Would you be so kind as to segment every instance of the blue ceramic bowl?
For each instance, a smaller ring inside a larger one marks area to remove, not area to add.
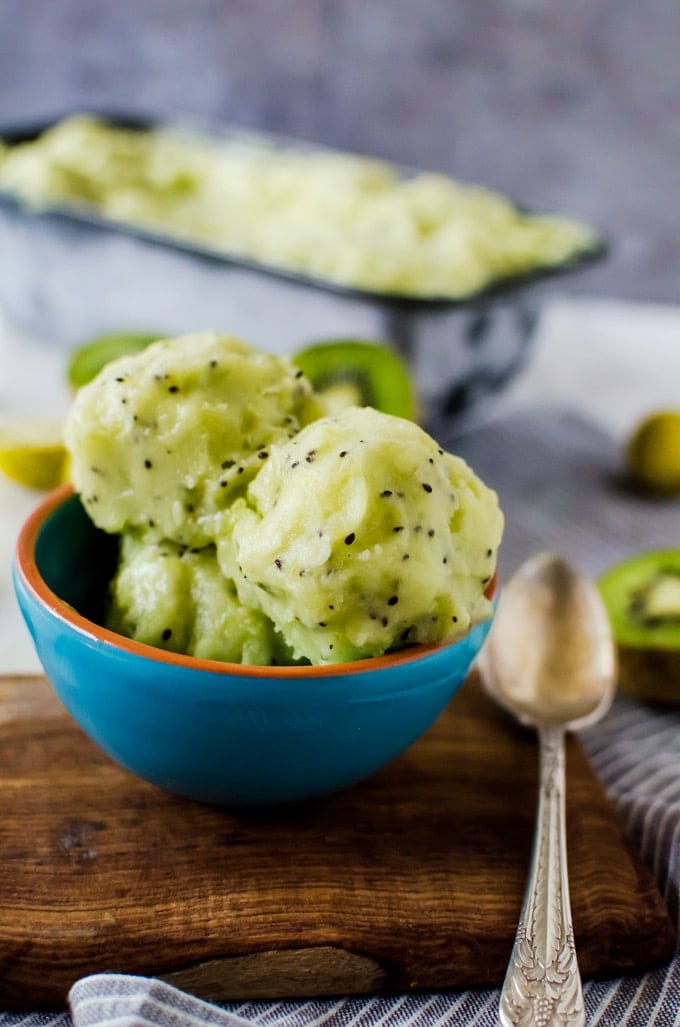
[[[216,804],[262,804],[304,799],[339,790],[363,779],[396,757],[429,728],[463,682],[491,624],[487,620],[458,642],[442,647],[419,647],[394,655],[323,667],[262,667],[222,663],[174,654],[126,639],[100,626],[105,585],[115,562],[115,542],[94,527],[68,485],[50,495],[26,521],[18,541],[14,566],[15,592],[46,674],[64,705],[81,727],[108,755],[134,774],[168,791]]]

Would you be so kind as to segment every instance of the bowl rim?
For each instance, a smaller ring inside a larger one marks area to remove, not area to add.
[[[16,571],[23,586],[32,597],[54,617],[90,639],[136,657],[195,671],[203,671],[230,677],[246,677],[266,679],[300,679],[344,676],[377,671],[409,664],[417,660],[445,652],[465,640],[476,625],[472,625],[467,633],[446,643],[417,645],[394,653],[345,662],[314,665],[267,665],[245,664],[202,658],[166,650],[125,637],[88,619],[55,593],[46,583],[37,565],[35,554],[36,543],[43,526],[55,511],[78,495],[72,483],[66,483],[51,491],[34,509],[23,523],[16,541],[14,561]],[[492,599],[497,589],[497,571],[484,593]]]

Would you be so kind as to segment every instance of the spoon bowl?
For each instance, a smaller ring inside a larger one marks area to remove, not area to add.
[[[524,563],[504,587],[492,631],[478,660],[485,686],[496,700],[523,723],[536,727],[540,725],[561,725],[570,730],[579,729],[598,720],[611,705],[615,689],[615,658],[609,618],[596,585],[559,555],[543,552]]]
[[[582,989],[573,935],[566,856],[564,733],[593,723],[606,713],[614,697],[616,673],[615,649],[609,618],[596,586],[558,554],[541,553],[523,564],[504,588],[490,634],[477,662],[483,683],[490,695],[522,723],[537,728],[540,747],[539,797],[531,865],[517,931],[501,995],[499,1017],[502,1027],[557,1025],[583,1027],[585,1019]]]

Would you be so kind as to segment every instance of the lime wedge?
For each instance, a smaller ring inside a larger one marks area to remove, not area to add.
[[[76,347],[71,353],[67,369],[67,377],[70,385],[76,389],[92,380],[106,364],[120,356],[140,352],[153,342],[165,337],[163,333],[122,332],[103,335]]]
[[[0,425],[0,471],[8,478],[24,486],[41,491],[51,490],[68,479],[68,455],[62,440],[62,426],[60,422],[35,419],[18,421]]]

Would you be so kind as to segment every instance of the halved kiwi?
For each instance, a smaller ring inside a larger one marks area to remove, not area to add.
[[[67,368],[67,378],[70,385],[76,389],[92,380],[107,363],[121,356],[142,351],[153,342],[166,337],[161,333],[137,332],[118,332],[100,336],[78,346],[71,352]]]
[[[619,683],[621,690],[638,698],[665,703],[680,703],[680,549],[668,548],[638,554],[613,566],[600,579],[598,584],[610,617],[619,657]]]
[[[292,356],[292,361],[304,374],[321,396],[330,412],[335,413],[351,405],[370,406],[384,412],[416,421],[418,410],[417,396],[409,369],[399,356],[385,344],[367,340],[338,339],[314,344],[300,350]]]

